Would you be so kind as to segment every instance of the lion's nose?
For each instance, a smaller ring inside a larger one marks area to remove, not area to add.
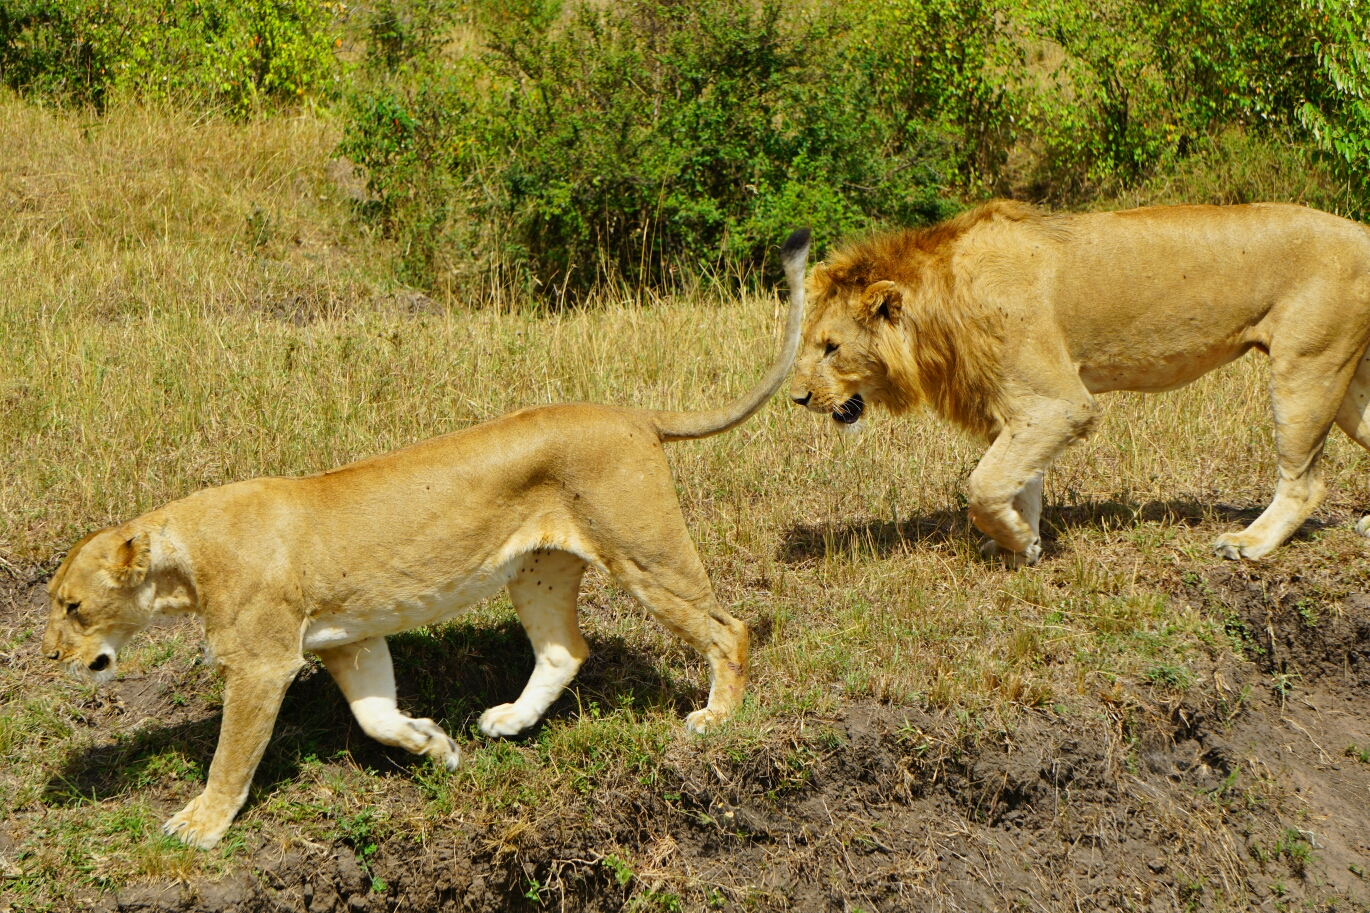
[[[812,395],[812,391],[808,391],[803,397],[792,397],[793,402],[801,406],[807,406],[811,399]]]
[[[55,650],[46,654],[47,658],[51,660],[55,661],[60,659],[60,651]]]
[[[108,667],[110,663],[110,659],[108,655],[102,653],[95,658],[89,665],[89,669],[94,672],[98,672],[102,671]]]

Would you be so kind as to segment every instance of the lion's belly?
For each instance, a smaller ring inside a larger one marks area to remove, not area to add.
[[[400,597],[377,597],[372,607],[364,607],[354,600],[348,608],[322,612],[311,620],[304,633],[303,648],[310,651],[325,650],[377,636],[387,636],[420,627],[443,623],[495,593],[512,579],[520,561],[515,558],[500,564],[486,567],[469,576],[447,582],[425,593],[410,593]]]
[[[1187,385],[1207,373],[1241,356],[1250,348],[1250,344],[1233,345],[1228,344],[1197,352],[1162,354],[1141,364],[1132,359],[1104,360],[1082,363],[1079,367],[1080,380],[1091,394],[1118,391],[1132,391],[1150,393],[1166,392]]]

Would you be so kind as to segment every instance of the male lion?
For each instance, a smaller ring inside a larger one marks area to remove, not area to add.
[[[996,201],[935,227],[879,235],[843,248],[814,268],[808,282],[811,307],[791,388],[793,401],[847,424],[858,421],[867,402],[901,412],[925,403],[990,445],[969,480],[969,516],[990,538],[982,550],[1013,565],[1038,561],[1042,472],[1065,447],[1089,434],[1100,418],[1094,394],[1118,390],[1157,392],[1175,389],[1255,348],[1269,355],[1280,479],[1271,505],[1248,528],[1219,536],[1214,547],[1223,557],[1259,559],[1290,538],[1326,494],[1318,463],[1333,420],[1362,447],[1370,446],[1370,234],[1357,223],[1295,205],[1183,206],[1080,215],[1046,214],[1015,203]],[[1356,525],[1363,535],[1370,529],[1370,515]]]
[[[782,384],[799,346],[808,231],[798,231],[781,248],[791,296],[781,354],[761,383],[729,407],[702,413],[662,412],[583,404],[527,408],[480,425],[309,477],[256,479],[203,491],[83,539],[71,550],[49,584],[50,612],[42,650],[52,659],[102,680],[113,677],[118,650],[159,614],[197,612],[225,677],[221,733],[204,792],[166,823],[163,831],[201,849],[216,845],[244,801],[286,691],[309,650],[318,655],[341,688],[362,728],[371,737],[456,767],[459,748],[434,722],[400,713],[385,636],[441,622],[505,586],[535,651],[535,669],[517,701],[485,710],[479,728],[491,737],[518,734],[538,720],[588,657],[588,646],[579,631],[576,602],[583,571],[591,562],[615,578],[658,620],[705,655],[712,669],[708,705],[687,716],[687,728],[700,733],[726,719],[743,697],[747,660],[746,627],[720,607],[686,529],[661,442],[707,437],[734,428],[756,412]]]

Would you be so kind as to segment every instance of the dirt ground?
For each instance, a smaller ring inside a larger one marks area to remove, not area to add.
[[[1179,580],[1185,599],[1221,615],[1248,640],[1250,662],[1231,658],[1214,671],[1211,685],[1166,702],[1141,693],[1102,692],[1082,706],[1028,711],[1008,736],[971,738],[955,715],[933,716],[918,708],[853,701],[832,719],[801,721],[798,726],[824,726],[826,750],[809,758],[803,780],[782,777],[796,733],[777,732],[728,765],[708,761],[680,740],[670,746],[655,782],[569,798],[552,816],[531,808],[494,823],[447,822],[418,839],[386,839],[360,856],[357,845],[266,841],[239,870],[216,882],[149,882],[88,899],[99,910],[305,911],[309,912],[684,909],[677,896],[702,896],[717,908],[808,911],[1001,910],[1370,909],[1370,756],[1350,748],[1370,746],[1370,595],[1354,593],[1310,616],[1309,583],[1245,564],[1220,566]],[[105,717],[156,718],[168,736],[212,743],[218,718],[174,702],[156,672],[121,680],[88,708],[93,725]],[[36,574],[6,583],[0,602],[9,625],[41,624],[43,580]],[[292,711],[332,686],[318,673],[296,684],[277,728],[292,726]],[[627,847],[653,864],[630,871],[603,847]],[[72,759],[72,771],[99,769],[99,756]],[[417,801],[402,788],[377,802]],[[10,847],[10,831],[0,822],[0,857]],[[338,727],[350,729],[340,703]]]

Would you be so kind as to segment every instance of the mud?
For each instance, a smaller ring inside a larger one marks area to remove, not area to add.
[[[1178,698],[1118,690],[1084,700],[1072,710],[1033,710],[1008,733],[975,733],[958,717],[869,702],[848,704],[840,716],[795,724],[821,728],[820,751],[793,732],[775,732],[748,755],[721,761],[683,739],[670,745],[655,783],[621,782],[616,790],[569,795],[556,811],[525,809],[488,822],[449,822],[420,838],[383,841],[368,853],[351,844],[262,846],[242,869],[218,882],[142,884],[92,899],[96,909],[163,911],[428,911],[728,909],[817,911],[1002,910],[1370,909],[1370,764],[1347,751],[1370,743],[1370,594],[1329,592],[1324,583],[1237,564],[1177,578],[1175,594],[1222,618],[1246,645],[1244,655],[1218,669],[1211,684]],[[200,687],[152,675],[122,681],[92,714],[150,715],[212,741],[212,725],[196,702]],[[36,600],[36,580],[9,590],[11,607]]]

